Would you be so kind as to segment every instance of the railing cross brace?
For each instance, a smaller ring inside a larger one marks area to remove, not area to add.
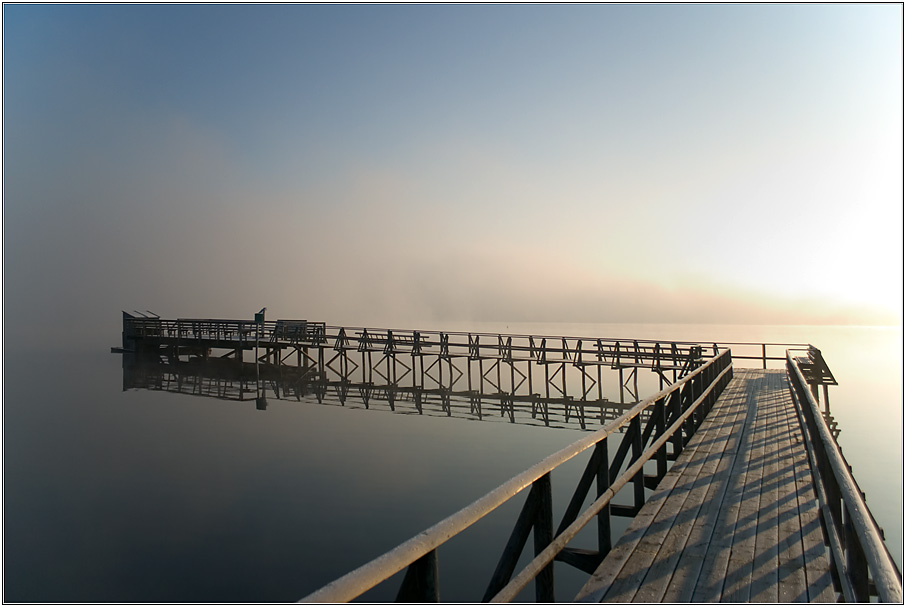
[[[534,546],[536,556],[554,539],[550,472],[534,481],[485,593],[482,602],[489,602],[510,580],[530,533],[534,532]],[[549,564],[535,580],[537,602],[554,602],[553,583],[553,564]]]

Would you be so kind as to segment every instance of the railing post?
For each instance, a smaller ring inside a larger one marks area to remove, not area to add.
[[[666,414],[665,398],[662,398],[655,402],[653,413],[656,417],[655,437],[658,438],[663,435],[666,430],[667,412]],[[663,479],[667,472],[667,451],[666,442],[658,450],[656,454],[657,478],[659,483]]]
[[[550,472],[533,482],[528,495],[484,595],[482,602],[489,601],[509,582],[530,533],[534,535],[534,552],[536,556],[552,542],[554,536],[553,523],[552,490]],[[553,566],[551,562],[535,579],[537,602],[553,602]]]
[[[702,372],[693,377],[691,382],[691,388],[690,405],[698,399],[703,392],[704,382],[705,378],[704,375],[706,371],[702,371]],[[700,406],[695,409],[690,417],[692,421],[693,432],[699,427],[703,420],[704,413],[703,408]]]
[[[437,553],[436,549],[429,552],[409,565],[399,591],[396,598],[396,602],[436,603],[440,602],[439,585],[439,575]]]
[[[553,523],[552,490],[550,471],[534,482],[538,485],[538,509],[533,532],[535,557],[541,553],[553,540]],[[544,567],[535,579],[535,588],[536,602],[555,602],[554,591],[554,566],[552,562]]]
[[[630,431],[632,434],[632,457],[630,460],[630,465],[638,460],[642,455],[643,451],[641,417],[637,415],[630,423]],[[644,504],[645,500],[644,487],[644,470],[642,467],[637,474],[633,477],[634,491],[634,506],[637,513]]]
[[[843,533],[846,556],[846,570],[857,601],[866,603],[870,601],[870,595],[868,567],[864,552],[859,542],[851,517],[847,512],[844,518]]]
[[[598,545],[599,553],[602,558],[608,554],[612,547],[612,543],[610,519],[610,502],[597,514]],[[596,445],[596,450],[599,450],[601,461],[596,477],[596,482],[597,496],[601,495],[609,488],[612,481],[609,475],[609,463],[608,440],[609,439],[605,438]]]
[[[681,407],[682,396],[680,390],[675,390],[668,398],[668,405],[671,410],[672,415],[670,417],[671,421],[679,418],[682,412],[682,405]],[[674,433],[671,438],[673,446],[673,458],[676,459],[682,451],[684,446],[683,437],[683,429],[682,424]]]
[[[695,400],[693,392],[693,382],[688,382],[680,388],[679,392],[681,396],[680,401],[680,409],[684,414]],[[682,439],[684,448],[687,445],[695,431],[695,427],[694,413],[686,417],[682,425],[685,429]]]

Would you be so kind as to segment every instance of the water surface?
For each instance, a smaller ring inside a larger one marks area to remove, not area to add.
[[[51,602],[262,602],[295,600],[380,554],[470,502],[581,435],[578,430],[391,413],[384,410],[319,405],[313,399],[300,402],[270,400],[266,411],[257,410],[254,404],[140,390],[122,391],[121,359],[100,345],[81,351],[6,354],[4,405],[5,600]],[[898,562],[902,566],[902,351],[899,329],[836,327],[743,327],[677,325],[582,325],[493,323],[411,327],[478,330],[536,334],[722,341],[810,342],[821,348],[840,385],[830,388],[831,410],[842,431],[838,439]],[[441,593],[447,601],[478,601],[521,504],[521,498],[441,550]],[[583,460],[554,477],[555,507],[562,511]],[[559,563],[556,575],[576,585],[581,578]],[[368,595],[373,600],[392,599],[393,588]]]

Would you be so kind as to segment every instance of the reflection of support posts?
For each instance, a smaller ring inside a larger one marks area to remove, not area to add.
[[[545,392],[546,400],[550,401],[550,382],[549,369],[549,365],[545,364],[544,366],[545,370]]]
[[[599,364],[595,366],[596,368],[597,379],[595,382],[597,386],[598,390],[598,399],[599,401],[603,400],[602,384],[601,379],[601,365]]]
[[[535,419],[539,411],[546,426],[550,426],[548,400],[543,399],[537,394],[531,394],[531,406],[532,418]]]
[[[509,359],[508,363],[510,367],[510,372],[511,386],[510,393],[515,396],[517,387],[515,380],[515,365],[513,361]]]
[[[479,420],[481,420],[483,416],[482,409],[482,404],[481,393],[477,394],[470,394],[470,413],[478,416]]]
[[[500,396],[501,417],[507,414],[511,423],[515,421],[515,413],[514,400],[511,395],[501,393]]]
[[[494,365],[496,366],[497,376],[497,383],[496,387],[498,391],[502,391],[501,375],[501,371],[500,360],[495,360]]]
[[[450,395],[448,391],[441,389],[440,394],[441,405],[442,411],[446,412],[447,416],[449,417],[452,415],[450,401]]]
[[[629,374],[624,378],[623,368],[622,365],[619,369],[620,393],[620,400],[621,404],[625,404],[625,398],[624,391],[629,393],[633,399],[638,400],[638,388],[637,367],[629,367]],[[628,387],[630,380],[633,381],[633,388]]]
[[[565,399],[568,395],[566,383],[566,364],[565,362],[561,364],[560,371],[561,375],[562,395]]]
[[[500,367],[499,360],[493,360],[493,361],[487,371],[483,373],[483,378],[487,380],[495,390],[497,392],[501,392],[502,390],[500,386]],[[487,374],[490,374],[496,367],[497,373],[497,382],[495,383],[493,379],[487,378]]]
[[[577,417],[579,421],[581,429],[586,429],[584,401],[576,401],[571,397],[564,397],[566,411],[567,413],[565,418],[566,422],[569,422],[569,407],[571,402],[575,409]]]
[[[437,381],[440,388],[444,388],[443,379],[443,350],[442,353],[438,355],[437,361],[438,375]]]
[[[448,380],[447,381],[447,385],[448,389],[453,390],[455,384],[462,375],[460,369],[453,364],[454,356],[450,356],[446,358]],[[459,377],[454,375],[454,370],[459,373]]]
[[[415,386],[412,391],[413,396],[416,409],[419,415],[423,415],[422,400],[422,391]]]
[[[471,359],[467,358],[466,360],[467,372],[467,387],[470,394],[473,392],[472,371]]]
[[[349,389],[348,381],[341,381],[340,385],[336,386],[336,392],[339,400],[341,404],[341,406],[345,406],[345,404]]]

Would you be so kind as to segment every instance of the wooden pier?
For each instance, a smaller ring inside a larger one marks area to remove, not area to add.
[[[477,589],[476,601],[511,602],[531,583],[538,602],[836,602],[903,602],[902,579],[835,439],[836,428],[829,421],[827,386],[837,383],[818,349],[806,344],[729,344],[343,328],[305,321],[162,320],[156,317],[138,318],[125,313],[122,350],[150,353],[179,370],[182,355],[204,360],[219,348],[241,368],[244,352],[254,348],[256,380],[264,363],[277,375],[289,359],[293,383],[323,395],[330,386],[343,398],[352,387],[364,394],[384,391],[392,401],[398,394],[413,398],[420,415],[433,398],[449,416],[452,395],[480,405],[483,398],[499,401],[500,415],[520,401],[531,407],[531,418],[556,406],[585,425],[586,411],[598,409],[600,427],[396,548],[302,599],[322,603],[347,602],[405,570],[396,600],[434,603],[440,599],[438,551],[444,543],[518,495],[526,501],[484,591]],[[551,475],[568,461],[584,453],[589,459],[558,525],[554,525]],[[557,596],[554,561],[578,568],[590,577],[576,596]],[[661,391],[645,399],[622,406],[639,368],[658,374]],[[602,413],[615,405],[602,395],[603,369],[618,373],[621,405],[615,419]],[[597,528],[595,548],[573,545],[580,531],[590,525]],[[620,538],[611,537],[611,517],[632,517],[628,530]],[[515,571],[531,534],[533,556],[519,572]],[[768,369],[768,361],[784,361],[784,369]],[[770,356],[767,348],[783,348],[784,356]],[[736,366],[754,360],[762,369]],[[824,413],[817,401],[824,387]],[[174,371],[179,392],[183,375]]]

